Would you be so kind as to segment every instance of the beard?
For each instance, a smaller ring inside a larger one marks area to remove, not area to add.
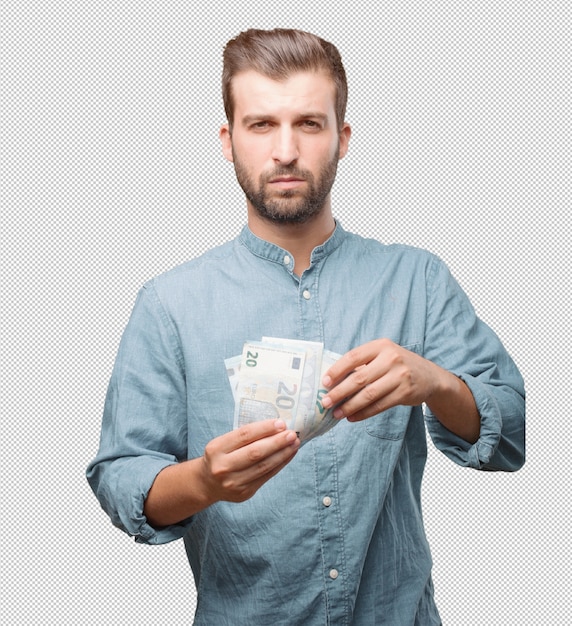
[[[301,224],[307,222],[322,212],[336,176],[338,160],[338,150],[334,153],[334,157],[320,169],[317,179],[310,171],[301,169],[294,165],[290,166],[279,166],[270,172],[260,174],[258,184],[248,171],[247,167],[237,156],[233,149],[233,158],[236,177],[247,198],[260,217],[275,223],[290,224]],[[274,177],[291,176],[303,179],[306,183],[306,191],[295,189],[274,190],[271,196],[268,190],[268,184]]]

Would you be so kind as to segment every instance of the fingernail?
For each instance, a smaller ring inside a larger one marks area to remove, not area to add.
[[[322,380],[323,383],[325,387],[329,387],[332,383],[332,380],[330,376],[326,375]]]
[[[322,405],[324,408],[328,408],[332,406],[332,401],[330,397],[328,396],[324,396],[321,401]]]
[[[343,411],[339,408],[338,408],[334,410],[333,414],[335,418],[339,419],[344,417],[344,415]]]
[[[275,428],[278,430],[284,430],[286,426],[285,422],[283,420],[279,419],[275,421]]]
[[[297,436],[296,432],[292,431],[291,431],[287,433],[286,437],[286,441],[289,443],[293,443],[297,438]]]

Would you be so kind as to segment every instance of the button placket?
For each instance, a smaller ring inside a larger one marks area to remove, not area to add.
[[[297,295],[298,301],[298,307],[300,318],[300,334],[301,338],[311,341],[324,341],[323,322],[322,314],[320,310],[319,283],[319,278],[323,263],[321,262],[316,262],[303,272],[300,278]]]
[[[324,578],[326,599],[331,609],[332,623],[346,624],[349,612],[348,595],[348,588],[345,582],[345,575],[346,561],[344,551],[344,540],[342,528],[337,476],[338,472],[337,452],[331,431],[323,435],[322,443],[331,445],[323,445],[314,450],[317,476],[317,484],[316,503],[318,507],[319,530],[322,542],[322,551],[323,565],[322,574]]]

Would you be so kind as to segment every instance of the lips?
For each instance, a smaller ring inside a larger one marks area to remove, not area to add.
[[[286,176],[278,176],[280,177],[275,177],[269,180],[270,183],[287,183],[304,182],[304,179],[298,177]]]
[[[305,184],[305,180],[297,177],[286,177],[282,176],[270,179],[270,184],[271,188],[279,192],[296,192],[299,188]]]

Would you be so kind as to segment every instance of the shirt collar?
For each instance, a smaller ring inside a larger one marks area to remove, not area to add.
[[[260,238],[253,233],[246,224],[239,235],[239,240],[250,252],[259,257],[278,263],[283,264],[286,256],[292,256],[289,251],[277,245]],[[336,219],[336,226],[330,237],[322,244],[313,249],[311,257],[311,264],[316,262],[332,253],[343,242],[347,235],[340,223]]]

